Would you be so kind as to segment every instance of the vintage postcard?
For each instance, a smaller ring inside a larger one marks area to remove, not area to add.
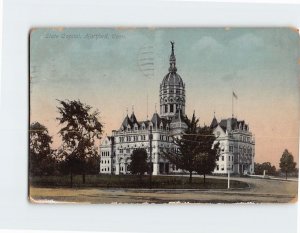
[[[30,31],[29,96],[29,121],[28,160],[29,200],[34,203],[293,203],[297,201],[299,157],[299,31],[293,28],[37,28]]]

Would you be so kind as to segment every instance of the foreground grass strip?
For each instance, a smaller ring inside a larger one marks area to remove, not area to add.
[[[149,188],[149,177],[147,176],[121,175],[117,176],[113,175],[86,175],[85,183],[82,182],[82,175],[75,175],[73,178],[73,187],[76,188],[94,187],[97,188],[132,188],[145,189]],[[227,189],[227,179],[215,179],[206,178],[206,183],[204,183],[203,178],[199,177],[194,177],[190,184],[188,177],[180,176],[153,176],[152,181],[152,188],[155,189]],[[38,177],[30,177],[30,184],[35,187],[70,187],[70,176],[40,176]],[[237,181],[231,180],[231,188],[247,188],[248,184],[241,181]]]

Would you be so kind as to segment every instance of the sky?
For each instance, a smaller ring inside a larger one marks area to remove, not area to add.
[[[232,117],[232,91],[239,97],[234,102],[234,116],[241,120],[245,120],[255,137],[256,145],[255,163],[269,161],[277,167],[284,149],[288,149],[294,156],[298,164],[299,136],[299,90],[300,85],[299,74],[299,35],[297,30],[290,28],[98,28],[48,28],[31,30],[30,38],[30,122],[37,121],[46,126],[53,137],[53,147],[57,148],[61,142],[58,132],[60,127],[55,117],[59,117],[57,109],[58,104],[57,100],[79,100],[100,111],[99,120],[104,123],[104,135],[110,135],[112,130],[119,128],[125,116],[134,110],[138,120],[144,120],[155,112],[155,105],[159,106],[159,86],[168,71],[171,48],[170,41],[174,41],[177,71],[184,81],[186,90],[186,115],[191,116],[194,110],[202,125],[210,125],[215,112],[217,120]]]

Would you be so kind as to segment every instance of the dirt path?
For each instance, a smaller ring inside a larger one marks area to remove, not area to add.
[[[246,182],[250,185],[250,189],[238,190],[158,190],[108,189],[87,188],[85,189],[58,188],[42,188],[30,187],[31,201],[41,203],[61,202],[102,203],[179,203],[237,203],[244,202],[263,203],[285,203],[297,201],[297,192],[298,186],[296,181],[285,181],[264,179],[242,178],[232,178],[232,179]]]

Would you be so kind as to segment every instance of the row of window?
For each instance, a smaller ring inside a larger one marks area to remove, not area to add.
[[[140,141],[146,141],[147,138],[149,138],[145,136],[147,135],[142,135],[138,136],[136,135],[134,136],[129,136],[123,137],[119,137],[119,141],[122,143],[123,142]]]
[[[109,164],[111,162],[108,160],[101,160],[102,165],[103,163],[106,164],[106,163]]]
[[[134,126],[134,127],[132,130],[129,124],[127,127],[127,130],[128,132],[133,131],[138,131],[138,126]],[[144,126],[143,124],[141,130],[146,130],[145,124]],[[151,124],[149,127],[149,130],[152,130],[153,128],[153,127]]]
[[[224,166],[221,166],[221,168],[218,164],[216,167],[217,172],[218,171],[221,171],[219,170],[224,171]],[[231,167],[231,170],[233,170],[233,164]]]
[[[241,148],[240,146],[239,151],[240,153],[244,152],[244,153],[248,152],[246,153],[252,153],[252,148],[251,147],[247,148]],[[229,152],[237,152],[237,147],[234,148],[231,144],[229,147]]]
[[[101,154],[102,157],[108,157],[110,155],[109,151],[102,151]]]
[[[170,93],[182,94],[184,92],[182,90],[178,89],[169,89],[169,94]],[[168,90],[166,89],[162,92],[165,94],[167,94],[168,92]]]
[[[166,136],[162,135],[160,135],[160,140],[163,141],[168,141],[172,142],[173,140],[173,138],[171,137]]]
[[[107,168],[102,168],[101,171],[103,172],[104,171],[108,171],[109,173],[110,169],[109,167]]]
[[[176,112],[176,109],[180,108],[179,107],[179,105],[177,104],[165,104],[163,109],[164,111],[164,113],[172,113]],[[167,129],[168,131],[168,128]]]
[[[233,161],[233,156],[229,155],[228,156],[228,161]],[[220,156],[219,158],[219,162],[220,160],[223,161],[224,161],[225,157],[224,159],[224,156]]]
[[[241,140],[239,141],[246,142],[250,142],[250,138],[251,137],[247,136],[240,135],[239,139]]]

